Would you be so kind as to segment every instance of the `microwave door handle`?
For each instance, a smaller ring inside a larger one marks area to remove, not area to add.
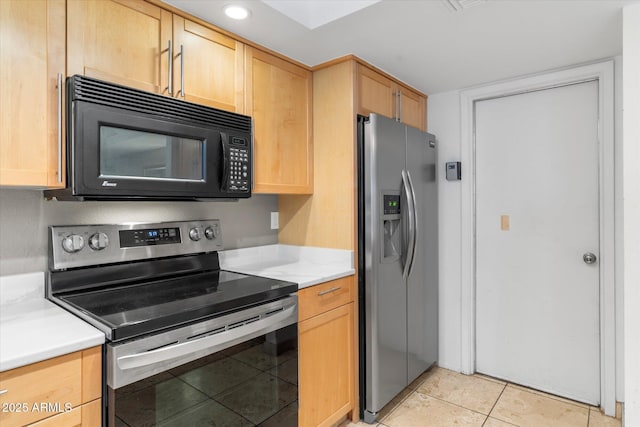
[[[221,181],[221,190],[225,191],[228,190],[229,184],[230,158],[230,152],[229,147],[228,136],[225,132],[220,132],[221,145],[222,151],[222,161],[223,163]]]

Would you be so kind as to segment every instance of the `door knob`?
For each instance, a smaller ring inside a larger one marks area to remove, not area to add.
[[[597,258],[595,254],[588,252],[583,255],[583,261],[587,264],[594,264],[597,260]]]

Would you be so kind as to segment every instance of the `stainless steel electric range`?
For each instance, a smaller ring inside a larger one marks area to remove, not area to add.
[[[104,332],[107,338],[104,354],[104,426],[183,426],[188,425],[297,426],[297,284],[221,270],[217,251],[222,249],[222,230],[218,219],[148,224],[54,226],[49,229],[49,270],[47,278],[47,297]]]

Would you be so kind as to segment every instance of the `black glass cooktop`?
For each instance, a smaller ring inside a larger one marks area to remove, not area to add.
[[[109,340],[118,341],[153,332],[202,320],[247,307],[281,298],[297,291],[297,284],[288,282],[218,270],[191,274],[99,289],[93,289],[58,295],[51,299],[58,300],[105,332]]]

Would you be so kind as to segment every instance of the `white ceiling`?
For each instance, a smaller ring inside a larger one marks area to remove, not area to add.
[[[333,21],[355,12],[381,0],[307,0],[302,1],[282,0],[260,0],[292,19],[304,25],[310,29],[314,29],[329,22]]]
[[[441,0],[384,0],[312,29],[296,21],[259,0],[164,0],[175,6],[218,26],[310,66],[348,54],[354,54],[427,94],[431,94],[619,55],[622,51],[622,7],[640,0],[488,0],[456,13]],[[223,14],[222,7],[232,2],[246,5],[251,11],[250,19],[234,22]],[[287,0],[297,7],[302,0]],[[328,8],[334,2],[324,1]]]

